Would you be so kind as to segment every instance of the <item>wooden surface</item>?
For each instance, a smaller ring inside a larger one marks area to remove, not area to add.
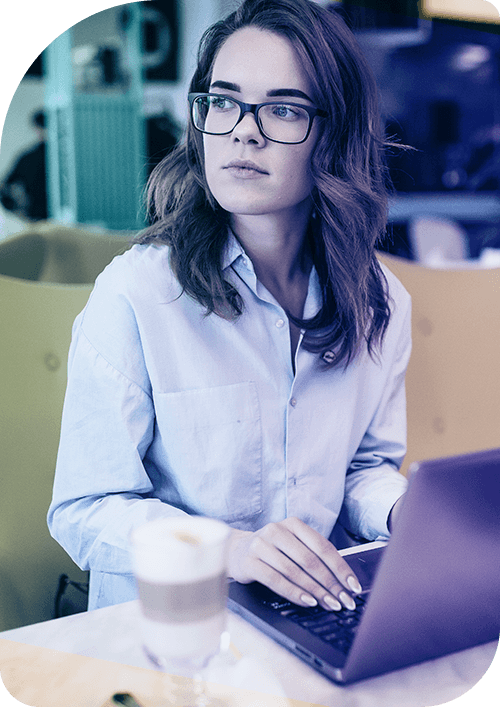
[[[161,702],[162,676],[149,668],[137,638],[138,602],[130,602],[0,633],[0,673],[6,687],[17,700],[30,707],[103,707],[114,692],[132,692],[143,707],[177,707],[175,693],[182,685],[165,677],[165,687],[171,696]],[[442,704],[461,696],[476,685],[491,664],[498,644],[494,642],[346,686],[335,685],[239,617],[229,614],[228,629],[236,649],[233,653],[233,668],[220,671],[215,682],[239,688],[217,688],[226,694],[228,707],[304,707],[309,704],[327,707],[425,707]],[[490,707],[493,703],[480,701],[481,707]]]

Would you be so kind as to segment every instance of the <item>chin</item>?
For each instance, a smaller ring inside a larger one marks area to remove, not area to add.
[[[220,206],[226,211],[232,214],[239,215],[266,215],[281,210],[281,206],[277,205],[272,205],[253,202],[247,202],[240,200],[233,200],[225,198],[227,199],[216,199]]]
[[[251,193],[247,190],[234,190],[226,188],[222,189],[212,190],[212,194],[222,209],[231,214],[243,216],[262,216],[276,214],[285,212],[293,214],[301,211],[303,206],[309,203],[310,197],[310,193],[302,194],[297,194],[295,199],[289,197],[294,195],[287,194],[285,199],[279,197],[280,195],[270,192],[270,190]]]

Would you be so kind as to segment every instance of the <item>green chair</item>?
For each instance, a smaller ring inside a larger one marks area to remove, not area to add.
[[[63,284],[85,284],[92,283],[105,266],[118,254],[122,252],[128,247],[129,241],[128,234],[119,232],[97,232],[78,227],[67,226],[46,221],[32,225],[25,231],[0,242],[0,274],[30,280]]]
[[[74,318],[85,306],[96,276],[119,250],[127,246],[127,239],[116,235],[94,234],[77,229],[52,228],[49,234],[47,229],[31,233],[24,233],[0,243],[0,468],[1,483],[0,504],[0,631],[53,618],[55,601],[60,575],[65,574],[77,582],[85,581],[88,575],[78,568],[47,531],[46,516],[51,497],[66,379],[66,362]],[[40,281],[58,277],[59,282]]]

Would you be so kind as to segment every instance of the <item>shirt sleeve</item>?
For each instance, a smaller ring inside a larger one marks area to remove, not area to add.
[[[101,282],[95,289],[84,312],[78,316],[74,324],[68,364],[68,382],[64,405],[52,501],[48,514],[49,531],[82,569],[108,573],[127,574],[131,572],[128,547],[130,533],[134,527],[153,519],[184,512],[152,497],[153,486],[142,461],[153,438],[155,417],[149,382],[134,314],[126,298],[113,292]]]
[[[406,410],[405,377],[411,350],[411,300],[401,285],[397,282],[398,295],[392,323],[393,332],[397,332],[396,344],[391,347],[390,342],[384,342],[393,353],[388,362],[384,388],[377,410],[347,471],[344,500],[339,519],[341,524],[357,536],[370,540],[387,539],[390,535],[387,525],[388,516],[397,499],[406,492],[408,481],[399,471],[406,452]],[[386,352],[383,346],[381,354],[382,358]]]

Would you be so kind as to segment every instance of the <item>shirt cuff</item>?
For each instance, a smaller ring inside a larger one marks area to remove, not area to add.
[[[401,474],[393,469],[381,468],[364,469],[347,476],[344,505],[350,529],[357,535],[371,541],[388,539],[390,535],[387,524],[389,513],[396,502],[407,490],[408,480]]]

